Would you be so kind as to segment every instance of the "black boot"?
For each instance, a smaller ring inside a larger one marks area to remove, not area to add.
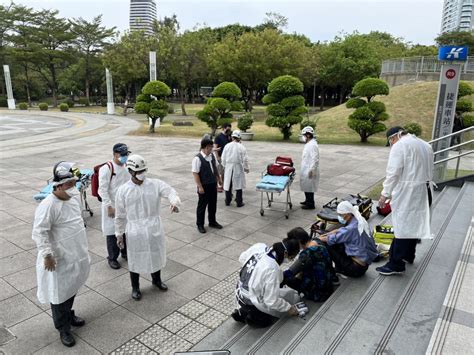
[[[152,276],[152,284],[156,286],[161,290],[163,291],[167,291],[168,289],[167,285],[161,281],[161,270],[160,270],[156,272],[151,274]]]
[[[74,311],[71,311],[71,325],[75,327],[81,327],[85,325],[85,320],[81,318],[76,316]]]
[[[142,296],[141,293],[140,289],[138,288],[133,288],[132,291],[132,298],[138,301],[139,300],[140,300]]]
[[[60,332],[60,339],[64,346],[71,347],[75,345],[75,340],[72,334],[68,331],[63,331],[65,332]]]

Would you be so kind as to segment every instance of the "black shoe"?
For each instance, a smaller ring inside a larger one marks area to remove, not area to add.
[[[122,259],[125,259],[123,260],[128,261],[128,257],[127,254],[123,254],[121,255]]]
[[[206,234],[206,228],[205,230],[204,226],[197,226],[197,228],[199,232],[204,234],[205,232]]]
[[[222,229],[223,227],[223,226],[216,222],[212,223],[211,224],[210,222],[209,227],[217,229]]]
[[[302,205],[301,208],[301,209],[308,210],[313,210],[315,209],[315,205],[310,205],[304,204],[306,205]]]
[[[238,310],[237,309],[232,312],[231,316],[235,321],[243,323],[246,323],[246,314],[244,314]]]
[[[230,206],[231,202],[232,201],[227,201],[226,199],[225,204],[226,206]]]
[[[81,327],[85,325],[85,320],[81,318],[76,316],[74,313],[74,311],[71,311],[71,325],[75,327]]]
[[[308,203],[305,201],[301,202],[300,201],[300,205],[305,205]]]
[[[334,274],[331,279],[331,281],[333,286],[338,286],[340,285],[340,281],[339,277],[335,274]]]
[[[74,346],[76,342],[73,336],[70,332],[66,331],[68,332],[61,332],[60,335],[60,339],[63,345],[70,347]]]
[[[245,203],[242,202],[242,203],[239,204],[238,202],[237,207],[241,207],[245,206]]]
[[[140,290],[138,289],[132,289],[132,298],[138,301],[139,300],[140,300],[142,296]]]
[[[159,288],[159,289],[163,291],[167,291],[168,290],[168,286],[160,280],[156,280],[158,281],[153,281],[152,284]]]
[[[121,267],[121,265],[115,260],[109,260],[108,262],[109,266],[113,269],[120,269]]]
[[[402,274],[406,271],[404,270],[395,270],[386,265],[383,266],[375,268],[377,269],[375,270],[381,274],[381,275],[388,276],[400,274]]]

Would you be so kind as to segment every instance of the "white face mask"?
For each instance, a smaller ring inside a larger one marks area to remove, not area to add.
[[[140,181],[144,181],[146,177],[146,172],[143,172],[143,173],[135,175],[135,178]]]
[[[80,193],[78,189],[75,186],[70,188],[66,190],[64,190],[64,191],[68,196],[72,198],[73,197],[78,196]]]

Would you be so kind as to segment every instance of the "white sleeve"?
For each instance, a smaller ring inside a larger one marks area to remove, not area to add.
[[[181,202],[179,197],[175,189],[173,188],[168,184],[160,180],[156,180],[158,187],[160,196],[168,199],[171,205],[178,206],[180,206]]]
[[[269,309],[279,312],[286,312],[292,307],[286,300],[281,297],[279,292],[280,288],[280,282],[276,274],[275,270],[269,270],[266,274],[265,280],[261,280],[265,283],[264,289],[263,302]]]
[[[228,154],[229,149],[225,150],[225,148],[223,152],[221,155],[221,164],[224,168],[225,167],[226,161]]]
[[[311,162],[310,171],[315,171],[319,164],[319,148],[317,144],[314,146],[315,149],[311,151]]]
[[[127,185],[122,185],[117,192],[115,203],[115,217],[114,221],[115,227],[115,235],[119,236],[124,235],[127,223],[125,204],[124,196],[125,186]]]
[[[201,159],[200,161],[199,157],[195,156],[192,161],[192,172],[194,173],[198,173],[200,172],[201,164]]]
[[[99,170],[99,183],[98,192],[102,200],[102,203],[107,207],[112,206],[115,204],[110,200],[109,190],[111,179],[111,175],[112,173],[110,168],[108,164],[104,164]]]
[[[403,171],[403,147],[399,144],[400,145],[394,144],[390,152],[389,159],[387,164],[386,173],[386,177],[383,183],[383,190],[381,194],[386,197],[390,197],[393,190],[399,181]]]
[[[35,242],[37,246],[39,255],[44,258],[48,254],[54,255],[51,244],[50,237],[49,233],[50,233],[52,224],[55,218],[53,207],[51,203],[41,203],[36,210],[35,215],[34,223],[32,233],[32,238]]]
[[[245,146],[242,146],[243,149],[242,150],[243,168],[245,169],[249,169],[248,155]]]

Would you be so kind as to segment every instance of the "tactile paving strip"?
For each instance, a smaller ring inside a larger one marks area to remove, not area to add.
[[[216,328],[228,318],[228,316],[213,309],[210,309],[196,319],[197,321],[206,326],[212,329]]]
[[[237,282],[239,278],[240,273],[240,269],[239,271],[236,271],[223,280],[231,283],[235,285]]]
[[[214,307],[224,296],[213,291],[209,290],[199,295],[195,300],[206,305],[210,307]]]
[[[192,321],[191,320],[191,319],[177,312],[174,312],[168,316],[157,323],[161,326],[174,334],[183,328]]]
[[[194,300],[192,300],[177,310],[181,313],[186,316],[190,318],[195,319],[209,309],[209,307],[205,305]]]
[[[114,355],[125,355],[134,354],[138,355],[153,354],[158,354],[154,351],[153,351],[147,347],[145,345],[134,339],[132,339],[118,348],[109,354]]]
[[[231,295],[227,296],[215,304],[213,308],[224,314],[228,316],[230,316],[232,313],[237,307],[237,305],[235,295],[231,294]]]
[[[235,284],[232,283],[227,281],[223,281],[221,282],[220,282],[211,288],[211,290],[219,294],[226,296],[230,294],[235,292]]]
[[[174,335],[172,335],[172,336],[162,343],[158,345],[154,350],[158,351],[160,355],[172,355],[176,352],[184,352],[190,349],[193,345],[187,341],[178,336]]]
[[[158,325],[155,325],[150,328],[136,337],[136,339],[150,348],[154,349],[166,340],[170,338],[173,334],[167,330],[163,328]]]
[[[203,325],[195,321],[193,321],[177,333],[177,335],[184,339],[185,339],[193,344],[196,344],[211,332],[211,329],[210,329]]]

